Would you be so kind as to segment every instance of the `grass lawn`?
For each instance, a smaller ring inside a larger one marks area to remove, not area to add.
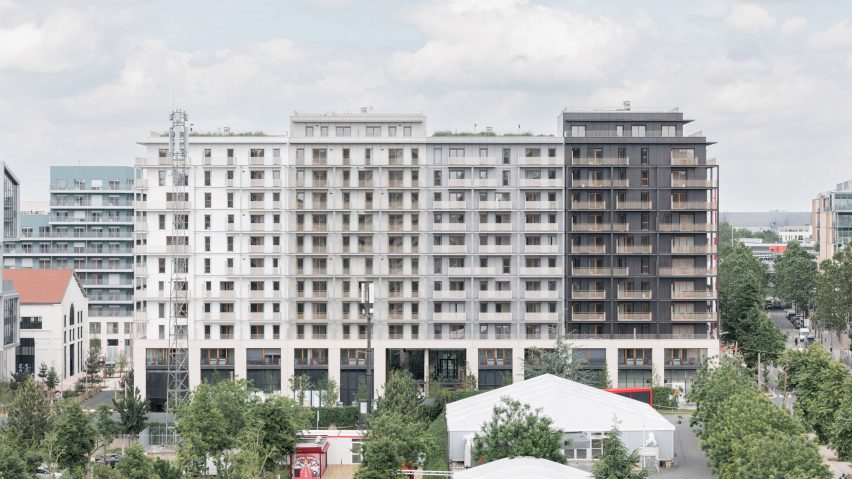
[[[441,413],[430,425],[427,431],[429,435],[433,440],[433,445],[427,453],[424,469],[434,471],[445,471],[449,470],[448,465],[447,427],[446,426],[445,413]]]

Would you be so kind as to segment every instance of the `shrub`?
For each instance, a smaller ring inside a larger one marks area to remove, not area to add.
[[[317,423],[316,419],[317,411],[319,412],[319,427],[324,428],[331,426],[339,428],[347,428],[354,427],[358,422],[360,414],[357,406],[346,406],[342,407],[318,407],[312,408],[313,413],[311,421],[311,425],[315,426]]]

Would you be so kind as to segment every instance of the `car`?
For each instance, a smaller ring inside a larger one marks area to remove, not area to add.
[[[106,464],[112,467],[115,467],[122,457],[120,454],[110,453],[112,454],[100,455],[96,456],[94,460],[95,463],[101,463]]]
[[[57,471],[58,467],[54,465],[53,469],[57,472],[50,473],[49,468],[47,464],[41,464],[36,470],[35,477],[39,479],[58,479],[63,477],[63,471]]]

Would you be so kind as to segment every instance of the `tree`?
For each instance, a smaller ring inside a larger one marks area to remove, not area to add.
[[[127,357],[123,352],[119,354],[119,356],[117,362],[118,373],[120,374],[124,374],[126,367],[127,369],[128,361]]]
[[[647,470],[643,470],[635,471],[639,465],[640,458],[637,452],[629,452],[620,439],[621,434],[616,425],[613,425],[606,438],[602,439],[602,453],[595,461],[593,471],[593,477],[596,479],[643,479],[647,477]]]
[[[393,370],[384,385],[384,395],[378,401],[378,410],[385,412],[390,412],[408,415],[415,415],[419,410],[421,399],[414,382],[412,374],[406,370]]]
[[[0,478],[5,479],[29,479],[33,476],[29,472],[26,461],[22,457],[21,451],[15,445],[10,437],[0,431]]]
[[[44,382],[46,378],[48,369],[46,363],[42,362],[39,367],[38,377]]]
[[[288,398],[277,396],[258,403],[252,408],[251,415],[258,430],[262,432],[259,445],[254,446],[263,452],[263,456],[268,458],[267,467],[284,464],[295,451],[295,445],[298,440],[300,431],[309,427],[310,423],[310,412]]]
[[[176,415],[176,427],[181,439],[178,445],[178,458],[182,468],[190,474],[200,475],[206,472],[206,461],[210,456],[217,462],[223,452],[232,445],[233,436],[229,436],[227,419],[216,403],[212,389],[212,385],[205,383],[199,385],[192,393],[191,400],[183,402],[178,408]]]
[[[102,404],[97,407],[94,420],[94,426],[96,433],[97,442],[94,451],[102,447],[104,456],[106,455],[107,449],[120,431],[120,425],[113,421],[111,417],[112,413],[112,409],[107,404]]]
[[[600,389],[608,389],[612,388],[612,384],[610,376],[606,364],[604,364],[604,367],[599,371],[598,376],[598,381],[597,379],[596,387]]]
[[[153,468],[156,474],[159,479],[181,479],[182,474],[179,468],[174,466],[169,462],[160,458],[158,458],[153,461]]]
[[[84,365],[85,379],[87,387],[91,387],[101,383],[102,379],[101,373],[104,367],[105,361],[101,354],[101,348],[99,342],[93,342],[90,345]]]
[[[114,468],[106,464],[101,463],[97,463],[92,466],[92,479],[124,479],[120,473]]]
[[[61,466],[69,469],[85,467],[95,446],[97,433],[90,419],[83,411],[80,403],[72,399],[59,401],[53,420],[53,432],[56,436],[56,443],[61,453],[57,463]]]
[[[320,407],[332,407],[336,405],[339,399],[339,390],[336,381],[332,378],[327,377],[320,380],[318,383]]]
[[[303,374],[301,375],[294,375],[289,378],[289,388],[298,404],[304,405],[307,391],[311,388],[311,382],[309,376]]]
[[[144,450],[141,445],[135,443],[125,448],[124,455],[120,461],[116,465],[116,469],[124,479],[159,479],[154,470],[153,463],[147,457]]]
[[[431,438],[427,433],[428,425],[418,417],[414,418],[411,412],[403,413],[392,411],[381,411],[372,415],[368,420],[369,431],[365,436],[366,441],[363,446],[365,450],[375,446],[369,443],[376,438],[387,438],[392,440],[394,444],[393,450],[398,460],[398,464],[404,464],[413,465],[417,463],[419,455],[428,451],[432,443]]]
[[[852,380],[848,371],[842,363],[832,360],[828,352],[818,346],[811,346],[802,351],[791,350],[786,353],[783,362],[788,375],[788,386],[796,395],[794,410],[804,425],[815,432],[820,441],[827,442],[832,438],[832,428],[835,422],[835,416],[852,388]]]
[[[500,403],[494,407],[492,417],[489,422],[483,424],[482,432],[477,434],[474,441],[474,458],[489,462],[504,458],[527,456],[546,459],[563,464],[565,460],[562,451],[562,433],[552,428],[552,420],[540,414],[540,410],[532,410],[528,404],[523,404],[508,397],[502,397]]]
[[[224,467],[216,472],[219,477],[226,479],[253,479],[262,477],[267,469],[271,467],[270,460],[271,450],[264,445],[262,424],[255,419],[249,419],[248,424],[241,432],[237,439],[236,450],[225,452]]]
[[[361,464],[353,479],[392,479],[396,478],[401,479],[405,477],[401,471],[399,459],[395,453],[395,443],[391,439],[383,437],[377,437],[370,442],[364,445],[363,456]]]
[[[829,479],[833,477],[821,457],[815,444],[800,435],[783,434],[771,437],[761,437],[750,433],[739,441],[733,443],[732,450],[733,460],[723,463],[720,467],[720,479],[763,479],[767,478],[802,479]]]
[[[120,433],[136,436],[145,428],[147,420],[147,402],[142,399],[140,391],[135,385],[134,376],[134,371],[130,370],[120,381],[119,385],[120,391],[117,397],[113,398],[113,406],[119,416]]]
[[[49,392],[53,392],[59,384],[59,378],[55,369],[52,365],[48,371],[45,380],[45,384]]]
[[[844,398],[841,406],[836,412],[834,422],[830,430],[832,447],[840,460],[847,461],[852,460],[852,391],[848,391],[844,394]]]
[[[776,296],[782,300],[794,303],[796,307],[804,311],[806,316],[813,302],[816,288],[817,276],[817,265],[812,256],[798,242],[794,241],[788,244],[787,248],[783,254],[775,258],[773,283]]]
[[[13,400],[9,407],[7,423],[9,432],[14,440],[24,449],[36,449],[49,429],[50,410],[46,398],[33,379],[29,377],[17,389]]]
[[[549,374],[589,385],[595,384],[597,376],[587,369],[587,364],[575,357],[573,345],[558,336],[554,350],[536,348],[532,348],[524,366],[525,380],[545,374]]]
[[[823,261],[820,265],[820,270],[817,277],[815,290],[816,304],[815,318],[824,328],[837,332],[839,337],[841,331],[847,331],[847,324],[850,319],[849,315],[852,310],[852,244],[849,244],[836,253],[832,259]]]

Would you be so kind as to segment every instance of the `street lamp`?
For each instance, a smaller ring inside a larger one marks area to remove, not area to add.
[[[374,304],[374,283],[370,281],[361,281],[359,284],[359,313],[367,318],[367,381],[368,394],[367,401],[367,412],[372,412],[374,390],[373,379],[374,374],[373,367],[372,336]]]

